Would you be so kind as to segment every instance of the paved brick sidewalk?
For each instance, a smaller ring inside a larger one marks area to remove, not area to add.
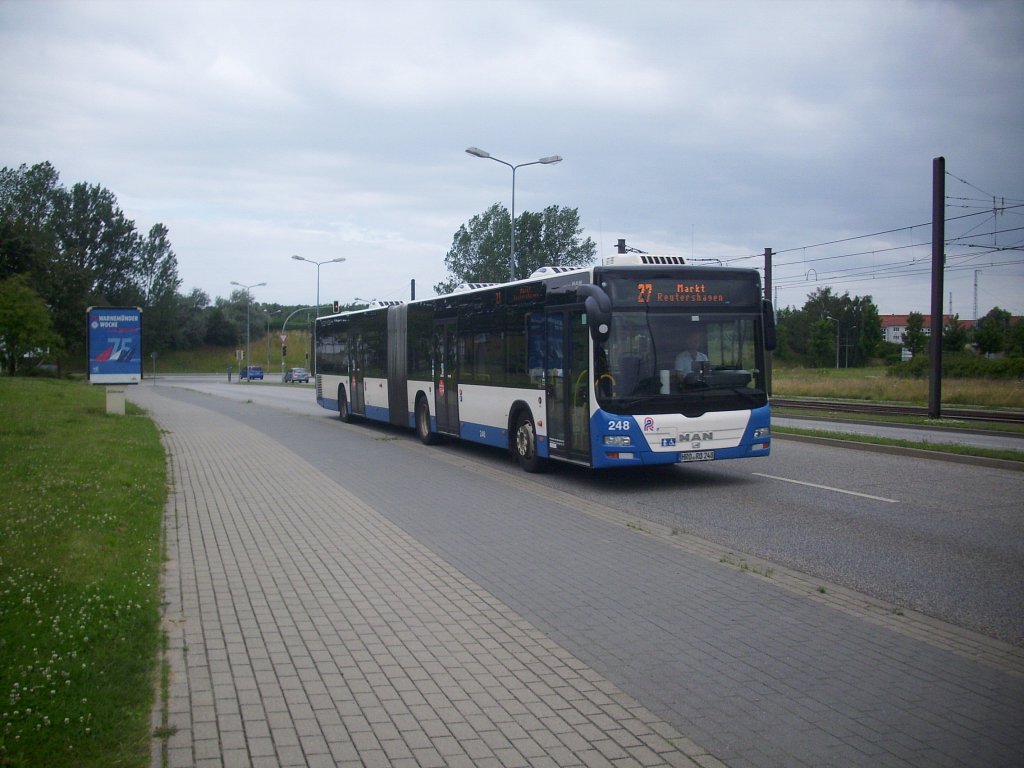
[[[484,590],[445,563],[338,484],[257,432],[211,411],[161,397],[157,391],[140,388],[130,394],[165,430],[173,483],[166,519],[168,559],[164,584],[171,674],[165,723],[173,735],[154,746],[153,766],[474,766],[721,765],[711,755],[550,640]]]
[[[175,732],[153,765],[727,765],[731,768],[790,768],[794,766],[1019,766],[1024,758],[1024,655],[1019,648],[857,594],[766,562],[727,559],[722,547],[577,496],[459,448],[431,449],[381,428],[343,425],[318,410],[306,414],[167,387],[132,388],[130,392],[165,428],[175,482],[168,513],[167,621],[173,674],[166,723]]]

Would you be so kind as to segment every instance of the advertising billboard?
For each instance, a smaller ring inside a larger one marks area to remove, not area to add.
[[[88,355],[89,380],[91,384],[138,384],[142,376],[141,333],[141,309],[133,307],[90,307],[87,311]]]

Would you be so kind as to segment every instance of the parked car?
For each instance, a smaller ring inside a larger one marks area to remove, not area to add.
[[[242,367],[239,374],[240,379],[244,379],[255,380],[255,379],[262,380],[264,379],[264,372],[261,366],[253,366]]]
[[[295,382],[309,383],[310,375],[306,368],[298,367],[287,369],[283,377],[284,383]]]

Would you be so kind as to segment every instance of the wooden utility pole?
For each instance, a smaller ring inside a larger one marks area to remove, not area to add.
[[[943,328],[942,306],[944,273],[945,162],[944,157],[933,158],[932,240],[931,332],[930,345],[930,379],[928,412],[930,418],[937,419],[941,418],[942,334]]]
[[[765,266],[764,271],[765,278],[764,283],[764,299],[770,301],[772,296],[772,248],[766,247],[764,251]],[[766,392],[769,398],[772,394],[772,352],[767,350],[765,355],[766,377]]]

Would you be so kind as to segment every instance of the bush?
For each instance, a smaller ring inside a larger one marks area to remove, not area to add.
[[[975,378],[1005,380],[1024,380],[1024,358],[1018,357],[991,359],[966,353],[958,352],[943,355],[942,366],[942,378]],[[920,354],[909,361],[897,363],[887,368],[886,375],[901,378],[927,378],[930,371],[930,359],[928,355]]]
[[[895,365],[901,362],[902,350],[902,345],[896,343],[883,341],[879,343],[876,353],[879,358],[883,360],[885,365]]]

